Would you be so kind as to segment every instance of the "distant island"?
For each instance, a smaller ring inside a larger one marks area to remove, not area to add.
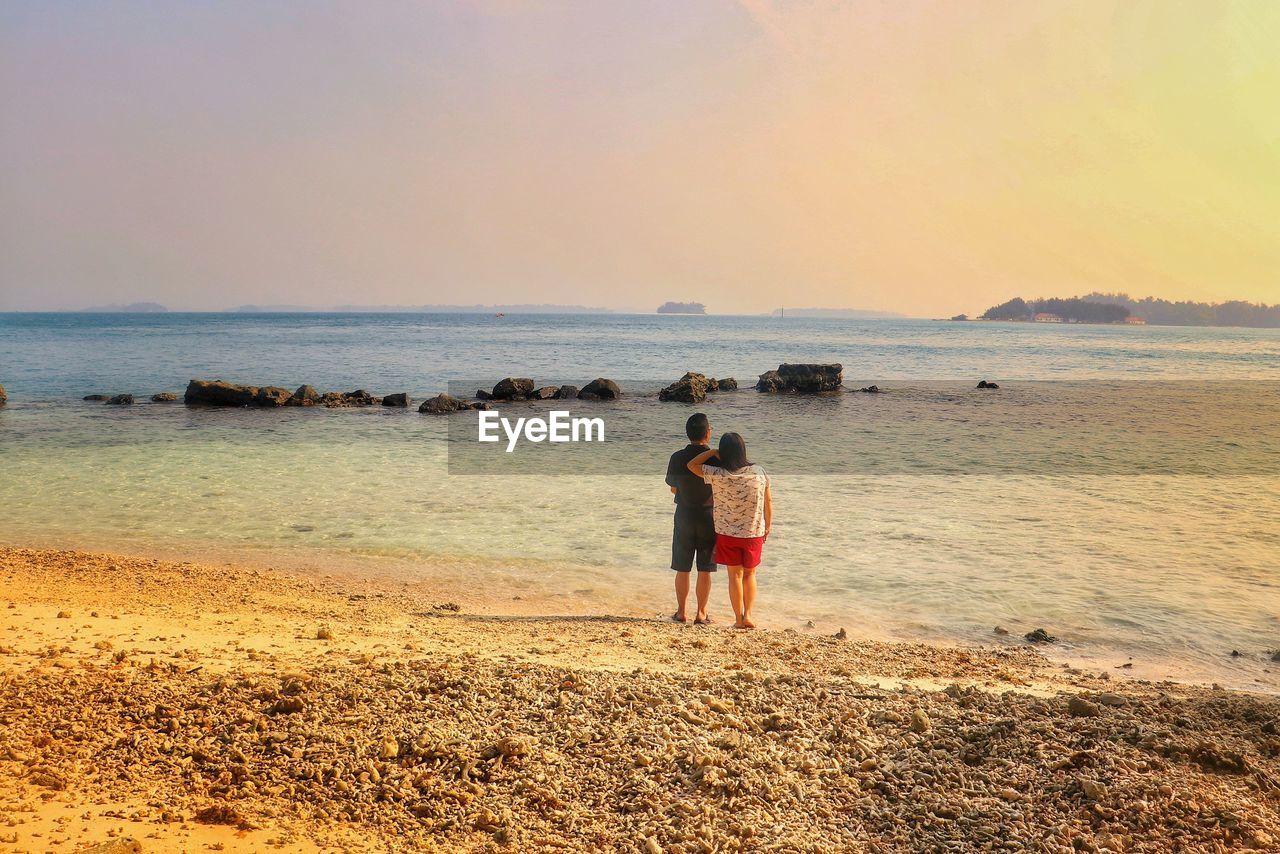
[[[907,316],[896,312],[844,308],[780,308],[773,311],[770,316],[775,317],[818,318],[870,319],[903,318]]]
[[[1270,306],[1242,301],[1230,301],[1222,303],[1173,302],[1152,297],[1134,299],[1125,294],[1104,294],[1095,292],[1082,297],[1028,299],[1016,298],[988,309],[977,319],[1050,323],[1125,323],[1135,325],[1200,326],[1225,326],[1267,328],[1280,328],[1280,304]],[[963,315],[956,315],[953,320],[968,319]]]
[[[137,302],[128,304],[110,304],[85,308],[79,311],[85,313],[164,313],[170,311],[166,306],[152,302]]]
[[[602,307],[590,307],[577,305],[537,304],[452,305],[448,304],[399,305],[339,305],[328,307],[285,305],[251,305],[225,309],[231,313],[264,313],[269,312],[302,313],[457,313],[494,314],[498,313],[527,314],[608,314],[614,312]]]
[[[697,302],[677,302],[667,301],[656,309],[656,313],[663,314],[682,314],[705,315],[706,313],[704,304]]]
[[[1095,292],[1081,298],[1087,300],[1098,300],[1125,306],[1131,313],[1143,317],[1148,324],[1178,326],[1225,326],[1267,328],[1280,328],[1280,304],[1271,305],[1235,300],[1215,304],[1186,301],[1176,302],[1150,297],[1135,299],[1123,293],[1105,294]]]
[[[1025,321],[1061,323],[1123,323],[1130,317],[1130,309],[1118,304],[1089,301],[1081,298],[1051,298],[1028,301],[1021,298],[1015,298],[1006,302],[988,309],[979,319],[986,320]]]

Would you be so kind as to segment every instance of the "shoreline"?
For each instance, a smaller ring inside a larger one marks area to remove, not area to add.
[[[16,850],[65,850],[132,837],[144,850],[585,850],[895,850],[999,844],[1046,850],[1167,850],[1174,846],[1266,849],[1280,840],[1280,701],[1271,696],[1170,683],[1148,683],[1054,664],[1032,649],[963,648],[816,637],[792,630],[743,632],[621,616],[513,614],[457,588],[326,573],[211,565],[78,552],[3,548],[0,673],[0,843]]]
[[[601,592],[611,582],[601,567],[567,564],[576,573],[589,572],[596,576],[559,589],[527,580],[566,568],[565,563],[529,558],[438,555],[427,558],[395,554],[360,554],[337,548],[284,545],[203,545],[199,547],[177,547],[169,541],[140,543],[128,537],[115,540],[100,538],[91,553],[110,554],[120,559],[235,567],[262,572],[283,572],[313,579],[345,579],[355,583],[371,582],[404,591],[437,591],[461,602],[471,611],[512,616],[554,615],[565,617],[588,617],[606,613],[629,618],[662,618],[669,603],[668,570],[654,568],[651,578],[655,583],[646,588]],[[910,633],[895,632],[851,614],[823,614],[802,610],[785,601],[769,602],[762,627],[771,631],[794,631],[807,638],[822,639],[846,630],[851,638],[874,643],[920,645],[943,649],[1032,650],[1057,667],[1109,673],[1112,678],[1143,683],[1167,683],[1261,694],[1280,699],[1280,691],[1254,673],[1218,673],[1194,662],[1157,655],[1153,651],[1066,640],[1049,644],[1028,644],[1022,634],[1039,627],[1039,623],[996,616],[977,633],[949,633],[939,626]],[[76,538],[43,536],[0,540],[0,551],[78,551]],[[478,595],[470,588],[478,574],[490,589],[505,585],[502,594]],[[1241,661],[1256,661],[1265,675],[1278,669],[1247,652]],[[727,611],[724,591],[716,586],[712,602]],[[651,602],[637,598],[656,590]],[[1266,657],[1279,654],[1267,648]],[[1046,624],[1051,634],[1059,629]]]

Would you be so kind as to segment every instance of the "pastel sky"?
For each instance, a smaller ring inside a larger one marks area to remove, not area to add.
[[[856,2],[725,0],[390,2],[63,2],[8,0],[0,5],[0,309],[74,308],[96,303],[156,300],[178,308],[222,308],[243,303],[366,304],[557,302],[649,311],[666,299],[700,299],[714,312],[761,312],[783,305],[869,308],[932,316],[979,311],[1010,296],[1067,295],[1102,289],[1179,299],[1280,301],[1280,4],[1272,0],[968,0]]]

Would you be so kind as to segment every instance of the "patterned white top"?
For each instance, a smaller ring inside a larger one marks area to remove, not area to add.
[[[763,537],[765,533],[764,508],[766,490],[769,484],[769,478],[762,467],[754,464],[736,471],[731,471],[704,463],[702,467],[704,481],[712,488],[714,502],[713,509],[714,527],[717,534],[741,538]]]

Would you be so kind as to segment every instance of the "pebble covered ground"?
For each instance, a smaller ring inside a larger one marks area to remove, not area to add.
[[[1143,683],[1054,667],[1029,649],[958,649],[677,625],[658,621],[498,616],[408,588],[337,579],[68,552],[0,550],[1,608],[9,615],[0,660],[0,845],[20,850],[82,850],[77,846],[135,838],[140,850],[177,850],[175,828],[226,827],[255,847],[403,850],[718,852],[723,851],[1171,851],[1280,850],[1280,702],[1277,698],[1181,685]],[[57,802],[84,808],[78,839],[68,825],[28,834],[40,811]]]

